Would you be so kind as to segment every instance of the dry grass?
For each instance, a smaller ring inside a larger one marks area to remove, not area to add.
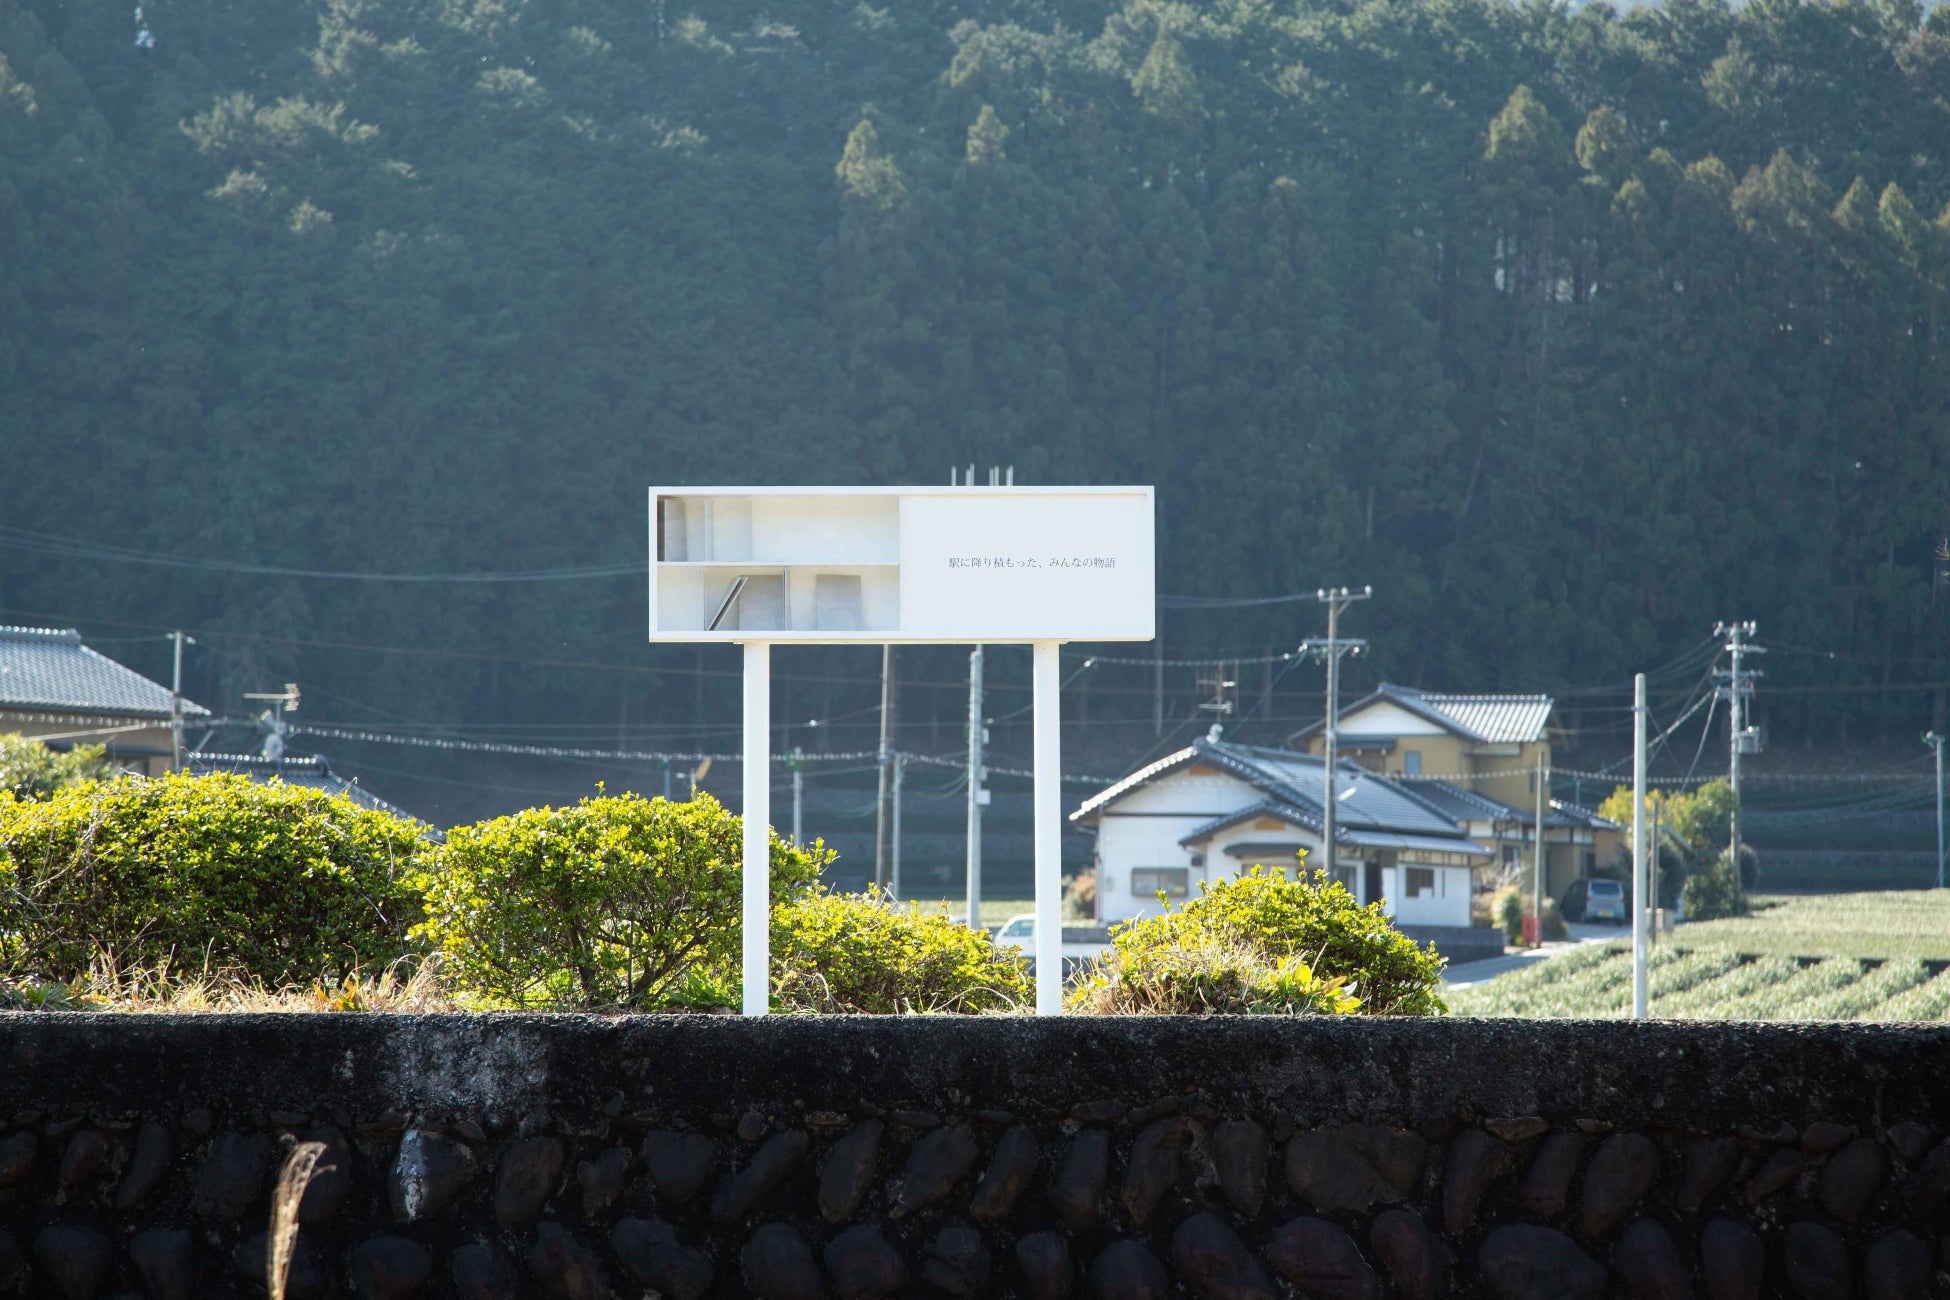
[[[168,963],[152,968],[123,969],[108,957],[98,957],[85,977],[65,986],[40,985],[28,1003],[49,1009],[150,1014],[382,1012],[416,1014],[462,1010],[441,986],[437,958],[402,959],[376,974],[354,970],[337,982],[269,988],[261,979],[224,968],[173,969]]]

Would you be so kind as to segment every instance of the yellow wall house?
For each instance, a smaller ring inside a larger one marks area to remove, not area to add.
[[[0,730],[39,738],[62,750],[80,744],[105,744],[111,759],[126,771],[157,776],[169,770],[172,761],[171,690],[86,647],[75,629],[0,627]],[[183,700],[184,718],[195,723],[210,716],[202,706]]]
[[[1371,694],[1342,708],[1336,730],[1340,758],[1402,781],[1461,825],[1470,837],[1495,851],[1495,864],[1478,870],[1479,887],[1518,880],[1528,888],[1533,872],[1537,767],[1551,768],[1554,701],[1548,695],[1443,695],[1385,682]],[[1576,879],[1609,862],[1621,842],[1622,827],[1568,801],[1547,799],[1543,828],[1547,894],[1558,897]],[[1323,724],[1315,724],[1289,738],[1315,754],[1324,750]]]

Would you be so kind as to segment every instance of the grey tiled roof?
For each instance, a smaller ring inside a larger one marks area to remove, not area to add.
[[[1422,798],[1459,822],[1480,821],[1505,822],[1527,826],[1535,820],[1534,809],[1509,804],[1444,780],[1412,777],[1396,778]],[[1545,814],[1546,827],[1571,826],[1592,829],[1619,829],[1616,824],[1587,809],[1565,801],[1551,800]]]
[[[1451,695],[1422,692],[1396,687],[1394,691],[1415,696],[1423,704],[1450,719],[1461,729],[1490,743],[1534,742],[1544,739],[1546,723],[1553,705],[1551,697],[1544,695]]]
[[[0,627],[0,708],[75,711],[129,717],[169,718],[171,711],[170,690],[84,645],[75,629]],[[183,710],[188,717],[207,716],[208,710],[186,699]]]
[[[1322,828],[1325,773],[1322,757],[1285,750],[1266,749],[1201,739],[1185,749],[1149,765],[1084,802],[1072,816],[1073,821],[1099,811],[1131,791],[1201,760],[1262,792],[1267,801],[1215,818],[1197,827],[1187,838],[1202,838],[1264,811],[1317,832]],[[1342,792],[1337,813],[1337,840],[1351,841],[1363,831],[1456,840],[1458,851],[1472,851],[1461,826],[1443,811],[1401,783],[1352,765],[1342,764],[1336,776]]]
[[[1479,743],[1529,743],[1543,740],[1554,701],[1550,696],[1501,694],[1471,695],[1436,693],[1384,682],[1373,693],[1342,708],[1338,714],[1343,724],[1370,705],[1380,701],[1390,702],[1428,721]],[[1322,731],[1322,722],[1315,722],[1295,733],[1289,740],[1312,736]],[[1346,738],[1350,743],[1375,737],[1349,734]]]
[[[362,807],[417,821],[421,820],[358,785],[336,774],[322,756],[288,756],[282,759],[269,759],[260,756],[201,752],[186,754],[187,770],[194,775],[206,775],[217,772],[241,774],[262,784],[278,778],[288,785],[305,787],[336,795],[343,795]],[[427,827],[434,837],[444,839],[444,834]]]

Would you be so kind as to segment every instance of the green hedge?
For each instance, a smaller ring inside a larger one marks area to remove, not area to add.
[[[278,985],[385,964],[409,951],[408,929],[419,919],[417,897],[405,881],[424,846],[417,824],[318,791],[224,774],[81,783],[33,801],[0,800],[0,971],[71,980],[101,957],[123,966],[220,966]]]
[[[684,803],[628,795],[589,797],[570,807],[533,809],[453,830],[413,880],[425,893],[426,920],[414,933],[444,955],[446,979],[458,990],[496,1005],[658,1009],[675,998],[710,1002],[712,983],[735,969],[740,937],[742,822],[706,794]],[[775,907],[807,888],[829,856],[822,845],[798,849],[774,835],[771,840],[771,890]]]
[[[773,1007],[782,1011],[900,1014],[922,1012],[972,1013],[1017,1010],[1034,1002],[1026,963],[1016,949],[997,946],[984,930],[973,930],[941,915],[886,903],[869,894],[851,895],[815,891],[776,911],[772,925]]]
[[[0,734],[0,793],[9,793],[24,799],[45,797],[60,789],[87,781],[110,779],[117,773],[101,745],[77,746],[65,752],[55,750],[39,740],[12,733]]]
[[[1378,904],[1362,908],[1342,886],[1314,877],[1296,882],[1258,867],[1239,877],[1201,886],[1201,897],[1158,915],[1115,928],[1112,949],[1079,984],[1070,1001],[1077,1010],[1178,1012],[1282,1010],[1384,1014],[1435,1014],[1445,1010],[1438,994],[1443,960],[1432,947],[1421,948],[1394,928]],[[1358,1009],[1347,1004],[1348,995],[1359,999]]]

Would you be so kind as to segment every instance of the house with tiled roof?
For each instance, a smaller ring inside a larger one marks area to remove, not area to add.
[[[1247,746],[1220,740],[1215,734],[1140,769],[1087,799],[1069,815],[1072,824],[1094,832],[1099,921],[1108,923],[1157,914],[1162,902],[1194,898],[1200,884],[1234,877],[1258,864],[1292,876],[1321,861],[1326,770],[1321,757],[1298,751]],[[1348,763],[1336,772],[1336,877],[1362,904],[1378,902],[1409,933],[1431,939],[1454,961],[1475,939],[1500,953],[1501,937],[1469,935],[1473,868],[1492,862],[1491,851],[1412,787]]]
[[[1527,886],[1531,877],[1537,833],[1536,771],[1552,767],[1552,742],[1563,734],[1554,724],[1554,699],[1544,694],[1453,694],[1383,683],[1368,695],[1341,708],[1336,728],[1337,753],[1359,766],[1394,777],[1440,809],[1495,853],[1495,863],[1481,884],[1521,877]],[[1556,897],[1575,879],[1609,863],[1622,844],[1622,828],[1586,808],[1546,797],[1543,822],[1546,892]],[[1318,754],[1324,749],[1324,723],[1314,723],[1288,739]]]
[[[103,744],[112,760],[127,771],[156,776],[168,770],[172,759],[172,691],[85,645],[75,628],[0,627],[0,730],[38,738],[59,749],[79,744]],[[191,723],[209,716],[207,709],[191,701],[183,700],[183,714]]]
[[[277,781],[348,798],[363,808],[387,813],[420,823],[429,839],[444,840],[444,833],[371,792],[354,779],[348,779],[335,771],[322,755],[269,757],[261,755],[192,752],[186,755],[186,770],[192,774],[231,773],[244,776],[261,784]]]

